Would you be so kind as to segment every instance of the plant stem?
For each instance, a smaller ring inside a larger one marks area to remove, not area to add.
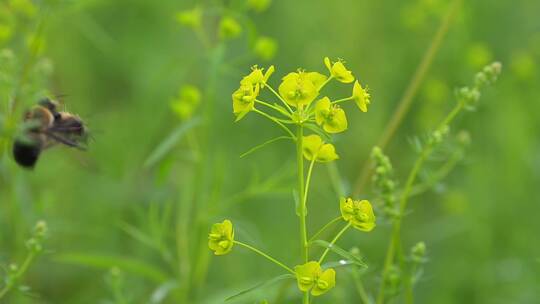
[[[412,267],[410,275],[407,280],[406,282],[405,295],[405,299],[407,304],[413,304],[414,302],[414,290],[415,276],[417,271],[418,265],[416,262]]]
[[[271,86],[265,82],[264,85],[285,105],[288,110],[292,113],[294,112],[290,106],[288,104]]]
[[[413,187],[411,191],[410,196],[411,197],[421,194],[427,191],[435,185],[439,181],[445,178],[455,168],[457,164],[463,157],[463,152],[460,148],[458,151],[453,153],[451,157],[440,167],[430,180],[423,183],[418,184]]]
[[[307,199],[310,185],[311,177],[314,165],[316,159],[316,155],[314,155],[309,167],[305,185],[304,197],[303,204],[306,205],[307,205]]]
[[[319,260],[319,264],[321,264],[328,253],[330,249],[337,241],[343,234],[351,225],[350,221],[341,231],[339,231],[332,241],[330,243],[321,256]]]
[[[340,216],[338,217],[337,217],[326,224],[317,232],[309,239],[309,243],[310,243],[315,239],[323,232],[328,228],[339,221],[341,221],[342,217]]]
[[[277,124],[283,129],[293,138],[295,138],[294,134],[282,123],[277,119],[259,110],[254,108],[255,109],[251,110],[267,118]]]
[[[318,91],[321,91],[323,87],[324,88],[334,77],[332,75],[330,76],[329,76],[325,82],[318,88]]]
[[[356,267],[352,267],[350,270],[358,293],[363,304],[370,304],[371,302],[362,282],[358,269]]]
[[[28,254],[19,270],[18,270],[4,287],[0,291],[0,299],[2,299],[12,288],[16,286],[18,281],[26,272],[37,255],[37,253],[31,250]]]
[[[256,102],[263,105],[268,107],[277,111],[281,114],[282,114],[288,118],[292,118],[291,117],[290,113],[288,113],[282,109],[278,107],[267,102],[266,102],[256,99],[255,102]]]
[[[297,162],[298,184],[298,188],[300,207],[299,213],[300,221],[300,234],[301,244],[302,258],[305,263],[307,263],[309,259],[308,254],[307,238],[306,219],[307,212],[306,207],[304,177],[303,145],[303,126],[298,124],[297,135]]]
[[[407,207],[408,200],[410,196],[415,181],[423,165],[433,151],[435,144],[434,142],[429,142],[423,149],[416,161],[411,171],[408,176],[404,189],[400,199],[399,212],[399,216],[394,220],[390,243],[387,252],[384,265],[382,279],[377,299],[377,304],[381,304],[384,303],[384,296],[385,284],[389,270],[393,263],[397,246],[399,241],[402,217]],[[439,130],[443,127],[450,124],[452,121],[463,108],[465,104],[459,100],[457,104],[453,109],[438,126],[437,130]]]
[[[305,292],[303,296],[303,304],[309,304],[310,302],[309,292]]]
[[[304,184],[304,171],[303,148],[303,125],[299,124],[297,127],[296,145],[297,151],[297,163],[298,185],[299,205],[300,203],[298,215],[300,219],[300,230],[301,252],[302,259],[304,263],[307,263],[309,259],[308,244],[307,239],[306,216],[307,215],[306,206]],[[309,304],[309,293],[306,291],[303,296],[303,304]],[[299,108],[299,112],[303,109]]]
[[[330,102],[333,104],[335,104],[351,100],[353,100],[354,97],[351,96],[351,97],[344,98]]]
[[[243,243],[239,241],[234,241],[235,244],[242,246],[262,256],[277,265],[291,273],[291,274],[295,275],[295,273],[292,269],[281,262],[272,257],[265,253],[247,244]]]
[[[447,13],[441,23],[420,63],[417,68],[402,97],[398,103],[398,106],[391,118],[389,123],[380,138],[377,144],[383,150],[392,138],[398,128],[403,120],[410,106],[434,59],[447,32],[452,21],[457,13],[462,0],[454,0],[450,5]],[[358,196],[364,187],[368,180],[370,175],[372,162],[368,159],[363,166],[360,174],[354,184],[353,196]]]

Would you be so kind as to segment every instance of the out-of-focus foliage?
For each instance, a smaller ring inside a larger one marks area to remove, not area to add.
[[[369,84],[369,115],[363,115],[352,102],[347,132],[334,138],[340,161],[312,174],[309,232],[335,217],[340,195],[350,193],[362,167],[372,151],[451,2],[440,0],[374,1],[340,0],[289,1],[57,0],[4,0],[0,1],[0,249],[0,278],[7,278],[12,263],[22,263],[29,252],[25,245],[36,222],[46,220],[49,229],[44,251],[35,259],[5,303],[218,303],[244,289],[279,275],[281,270],[252,258],[250,253],[241,251],[215,259],[207,248],[210,224],[223,221],[224,209],[235,225],[235,235],[271,252],[289,265],[298,265],[297,255],[282,248],[298,248],[297,222],[290,189],[294,182],[294,150],[288,143],[279,141],[243,158],[238,157],[263,139],[279,136],[281,131],[249,114],[235,125],[230,96],[250,66],[270,60],[279,71],[292,71],[301,66],[309,70],[324,70],[321,57],[344,58],[362,85]],[[415,285],[415,301],[421,303],[537,303],[540,298],[540,244],[538,240],[540,203],[540,102],[540,26],[538,1],[465,1],[455,17],[401,127],[384,151],[392,160],[392,179],[404,180],[416,156],[414,137],[436,127],[454,104],[454,88],[468,84],[477,70],[496,59],[505,67],[496,85],[484,91],[475,113],[459,117],[451,129],[459,148],[454,169],[444,179],[413,198],[403,221],[403,252],[423,275]],[[23,110],[44,96],[58,96],[67,109],[85,118],[94,139],[86,152],[54,147],[45,152],[33,172],[18,168],[11,157],[11,139],[17,134]],[[377,213],[377,227],[370,234],[352,233],[343,237],[345,245],[354,243],[370,268],[350,271],[336,267],[336,286],[316,303],[359,303],[360,295],[356,279],[361,279],[368,293],[374,297],[391,228]],[[281,280],[234,300],[230,303],[288,303],[294,300],[295,280]],[[437,173],[437,154],[419,180],[430,181]],[[369,184],[361,191],[369,200],[375,199],[377,191]],[[401,279],[398,270],[389,274],[390,281]],[[339,92],[338,84],[331,84],[328,92]]]

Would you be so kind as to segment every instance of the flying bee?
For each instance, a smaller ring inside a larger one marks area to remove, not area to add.
[[[57,110],[59,106],[57,102],[48,98],[41,100],[23,115],[23,133],[15,138],[13,146],[13,156],[16,162],[21,166],[27,168],[33,168],[35,165],[42,151],[57,144],[61,144],[78,149],[85,150],[85,146],[88,136],[86,125],[79,116],[66,112]]]

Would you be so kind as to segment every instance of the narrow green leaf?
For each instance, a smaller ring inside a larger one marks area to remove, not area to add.
[[[279,276],[278,276],[268,280],[260,283],[252,287],[242,291],[232,296],[228,297],[225,301],[229,301],[237,298],[254,291],[261,288],[277,283],[277,282],[289,279],[294,279],[295,277],[291,274],[284,274]]]
[[[352,265],[356,265],[354,261],[350,260],[340,260],[336,261],[332,261],[325,263],[322,265],[321,266],[323,269],[332,268],[346,267]]]
[[[335,244],[331,245],[329,242],[322,240],[316,240],[310,243],[324,248],[328,248],[335,253],[349,261],[353,262],[357,266],[366,268],[369,266],[362,261],[361,257],[358,256],[351,253],[350,252],[343,249],[337,245]]]
[[[153,167],[156,164],[170,152],[174,147],[183,137],[189,130],[201,123],[201,119],[197,118],[193,118],[180,125],[164,140],[153,150],[147,158],[144,163],[144,167],[147,168]]]
[[[242,158],[262,148],[267,145],[277,141],[285,139],[289,139],[293,140],[294,139],[288,136],[281,136],[274,138],[267,141],[252,148],[246,152],[239,156]]]
[[[158,283],[162,283],[168,280],[168,275],[160,270],[160,268],[143,261],[128,257],[97,254],[90,254],[73,252],[75,253],[67,253],[59,255],[55,258],[56,261],[61,263],[87,266],[97,268],[108,269],[114,267],[118,267],[127,272],[144,277]]]

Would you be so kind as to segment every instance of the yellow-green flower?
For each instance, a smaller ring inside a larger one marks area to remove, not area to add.
[[[315,107],[315,119],[317,124],[323,127],[324,130],[329,133],[338,133],[343,131],[347,129],[347,119],[344,110],[337,105],[332,105],[330,100],[328,97],[324,97],[324,98],[318,101]]]
[[[234,244],[234,232],[232,222],[228,220],[225,220],[221,223],[217,223],[212,225],[211,230],[209,234],[209,240],[208,244],[209,248],[213,251],[215,255],[224,255],[230,252]]]
[[[190,118],[200,102],[201,94],[198,88],[194,86],[190,85],[186,85],[181,88],[179,92],[179,96],[171,102],[171,107],[174,112],[178,115],[180,119],[184,120]]]
[[[367,232],[371,231],[376,225],[376,218],[373,211],[371,204],[368,200],[362,200],[360,201],[349,198],[340,198],[340,209],[342,216],[344,220],[351,223],[353,227],[359,230]]]
[[[278,47],[277,42],[273,39],[269,37],[261,36],[259,37],[258,37],[254,44],[253,50],[256,55],[263,60],[267,61],[273,58],[274,57]]]
[[[260,88],[259,84],[255,85],[247,82],[239,86],[241,87],[232,94],[233,106],[233,112],[236,116],[236,122],[243,118],[246,114],[254,108],[255,100],[259,93]]]
[[[367,112],[368,110],[368,106],[370,103],[370,95],[367,91],[367,86],[364,90],[362,87],[358,81],[357,80],[354,84],[353,89],[353,93],[352,95],[353,99],[362,112]]]
[[[351,71],[347,70],[342,61],[338,60],[337,62],[331,63],[330,59],[327,57],[325,57],[324,62],[329,71],[333,78],[343,83],[349,83],[353,82],[355,78],[352,73]]]
[[[13,28],[9,25],[4,24],[0,24],[0,44],[3,43],[11,38],[13,33]]]
[[[307,160],[312,161],[315,157],[315,161],[322,162],[329,162],[338,159],[339,157],[336,153],[335,148],[332,144],[324,143],[321,138],[317,135],[311,135],[303,137],[303,155]]]
[[[242,85],[250,85],[259,86],[264,89],[264,85],[268,80],[275,70],[274,66],[273,65],[269,67],[267,71],[263,75],[263,69],[260,68],[256,65],[252,67],[252,72],[243,78],[240,83]]]
[[[194,8],[189,10],[185,10],[181,11],[176,14],[176,18],[177,22],[184,26],[192,28],[197,28],[201,27],[202,19],[202,11],[200,7],[196,7]]]
[[[237,38],[242,32],[242,28],[240,24],[239,24],[237,20],[229,16],[227,16],[222,18],[219,27],[219,33],[221,38],[224,39],[230,39]]]
[[[248,0],[247,3],[248,6],[252,9],[257,12],[261,12],[267,9],[271,3],[271,0]]]
[[[310,291],[313,296],[318,296],[324,294],[335,286],[335,278],[336,274],[334,269],[328,269],[323,272],[319,263],[314,261],[311,261],[303,265],[299,265],[294,268],[296,275],[298,287],[301,291],[306,292]]]
[[[284,77],[282,82],[279,87],[279,92],[286,102],[291,105],[296,107],[300,106],[309,105],[318,95],[318,89],[326,79],[326,76],[315,72],[305,72],[300,70],[297,72],[290,73]]]

